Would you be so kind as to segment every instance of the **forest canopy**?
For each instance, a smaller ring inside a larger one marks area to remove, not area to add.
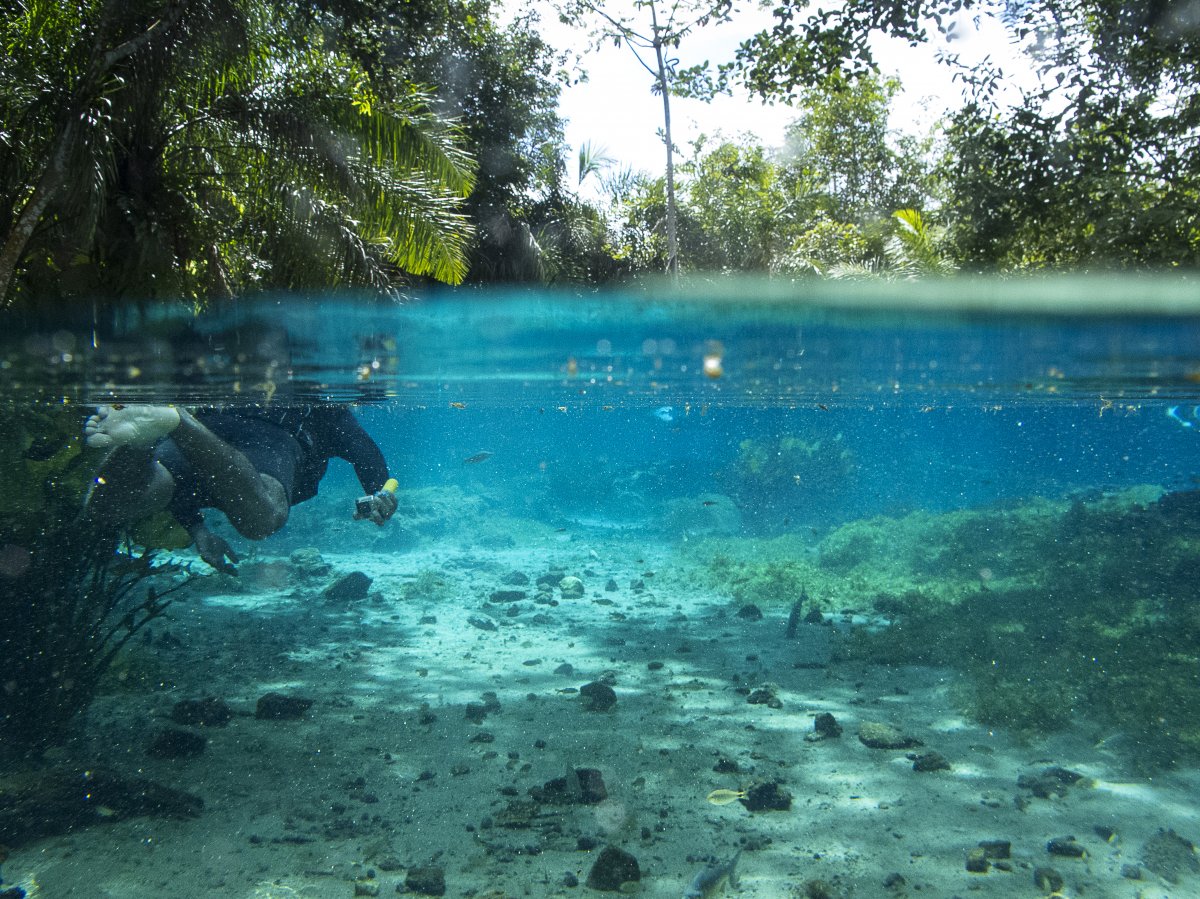
[[[562,49],[547,45],[532,12],[514,14],[495,0],[321,0],[303,7],[274,0],[83,0],[77,4],[25,0],[0,10],[0,303],[54,306],[94,297],[177,300],[200,305],[256,290],[366,288],[390,296],[421,283],[597,283],[661,272],[673,262],[665,222],[673,221],[678,265],[688,272],[763,272],[774,276],[901,277],[950,272],[1193,267],[1200,259],[1200,15],[1184,0],[1131,4],[1102,0],[947,0],[932,4],[850,0],[827,9],[799,0],[780,1],[770,26],[709,69],[677,70],[666,56],[659,81],[668,93],[738,86],[796,112],[784,147],[713,135],[678,148],[678,185],[661,175],[612,170],[594,155],[571,179],[558,95],[575,73]],[[902,84],[877,69],[870,38],[881,33],[915,43],[949,37],[974,15],[996,17],[1039,78],[1013,101],[994,66],[967,68],[950,53],[945,60],[964,87],[966,101],[927,133],[898,133],[888,117]],[[653,23],[675,23],[683,4],[697,25],[738,13],[735,4],[637,0]],[[671,50],[689,35],[649,32]],[[590,4],[562,4],[563,15],[583,16]]]

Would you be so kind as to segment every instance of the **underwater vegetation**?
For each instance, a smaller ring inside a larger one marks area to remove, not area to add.
[[[118,553],[117,536],[81,527],[75,521],[91,469],[83,462],[78,445],[79,419],[71,410],[14,410],[0,456],[0,620],[5,623],[0,632],[0,752],[9,757],[35,757],[69,737],[72,722],[90,704],[106,671],[134,635],[165,610],[182,581],[155,588],[164,570],[155,566],[153,552],[135,553],[130,545]]]
[[[965,674],[955,691],[959,707],[974,720],[1030,736],[1081,724],[1094,727],[1098,738],[1120,734],[1142,760],[1163,766],[1200,753],[1200,492],[1163,494],[1156,488],[1138,488],[1111,495],[1080,495],[1061,500],[1034,499],[1008,508],[929,513],[856,521],[833,530],[814,546],[793,537],[703,545],[694,552],[708,555],[708,577],[738,602],[786,608],[804,592],[825,613],[854,611],[884,622],[887,626],[844,630],[839,656],[886,665],[923,664],[953,668]]]
[[[845,446],[841,433],[815,439],[789,435],[744,439],[739,445],[736,457],[717,479],[722,491],[742,510],[746,525],[756,533],[776,533],[804,515],[811,515],[814,508],[827,508],[838,494],[848,489],[856,464],[853,453]]]

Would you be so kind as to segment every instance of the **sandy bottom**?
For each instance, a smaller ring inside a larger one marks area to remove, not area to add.
[[[1185,837],[1200,834],[1200,778],[1194,770],[1135,777],[1110,746],[1094,746],[1094,734],[1066,734],[1032,747],[963,720],[948,697],[953,674],[932,669],[825,664],[830,626],[813,625],[789,642],[777,610],[759,622],[738,619],[727,598],[698,591],[670,548],[599,536],[558,535],[512,549],[482,551],[451,542],[381,559],[322,552],[336,574],[359,570],[373,577],[371,599],[337,606],[320,597],[327,580],[298,581],[285,558],[245,564],[235,592],[219,592],[213,576],[156,627],[151,662],[162,667],[161,689],[105,695],[88,716],[87,743],[74,754],[202,796],[205,812],[195,819],[123,819],[15,848],[2,868],[6,884],[36,885],[41,897],[341,897],[395,894],[410,867],[442,867],[449,897],[600,896],[583,885],[602,847],[616,844],[635,856],[641,869],[640,896],[678,898],[706,858],[727,859],[742,846],[740,897],[806,897],[822,880],[832,897],[1038,896],[1034,869],[1049,865],[1062,876],[1068,897],[1200,897],[1200,877],[1169,885],[1140,864],[1144,843],[1165,827]],[[209,745],[194,759],[161,760],[145,751],[177,701],[206,696],[223,698],[236,712],[229,726],[202,728]],[[555,567],[584,580],[586,595],[551,606],[525,600],[510,607],[487,602],[513,571],[534,579]],[[916,773],[904,750],[867,749],[855,736],[861,721],[891,722],[947,758],[951,770]],[[580,767],[600,770],[609,798],[598,804],[528,805],[530,790]],[[718,806],[705,801],[710,790],[776,782],[793,797],[790,810],[750,812],[739,802]],[[1017,787],[1019,775],[1061,765],[1094,780],[1047,799]],[[268,690],[309,697],[315,704],[299,721],[257,720],[254,703]],[[1012,841],[1012,860],[981,874],[966,871],[967,852],[986,839]],[[577,688],[606,677],[618,696],[611,711],[586,711]],[[845,731],[837,740],[805,741],[819,712],[832,712]],[[451,598],[411,598],[415,577],[436,570]],[[1046,841],[1072,835],[1087,851],[1083,859],[1051,856]],[[765,682],[775,684],[782,709],[747,702],[747,691]],[[467,703],[483,703],[486,690],[496,694],[482,723],[467,720]],[[470,615],[491,617],[497,630],[485,632],[467,621]],[[722,759],[737,763],[733,774],[713,770]],[[1128,865],[1140,866],[1141,881],[1121,875]]]

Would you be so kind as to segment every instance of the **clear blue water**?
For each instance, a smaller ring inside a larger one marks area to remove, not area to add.
[[[578,896],[602,845],[622,846],[642,862],[644,896],[677,896],[706,858],[726,859],[742,847],[743,896],[841,895],[1037,895],[1035,869],[1055,867],[1072,896],[1184,896],[1200,890],[1189,840],[1200,836],[1194,802],[1200,745],[1197,511],[1189,496],[1200,484],[1200,290],[1185,281],[1091,281],[868,288],[708,287],[685,300],[660,295],[445,293],[394,306],[334,298],[269,298],[210,315],[130,311],[107,323],[14,325],[6,335],[1,376],[9,407],[77,410],[107,402],[217,403],[249,408],[318,401],[352,402],[400,481],[401,513],[381,531],[345,520],[358,487],[347,465],[334,464],[317,499],[296,508],[284,531],[255,545],[218,526],[246,557],[239,582],[217,580],[185,549],[171,557],[206,575],[121,670],[156,672],[121,690],[107,685],[67,740],[32,767],[102,764],[206,797],[206,812],[182,821],[128,813],[17,841],[0,875],[46,896],[353,895],[356,882],[392,893],[405,870],[434,859],[457,896]],[[575,766],[598,767],[620,807],[541,807],[559,829],[505,830],[503,804]],[[146,759],[145,742],[178,699],[217,694],[239,711],[228,732],[211,729],[200,759]],[[893,723],[949,757],[951,768],[917,783],[903,752],[865,748],[853,735],[863,720]],[[291,554],[315,548],[337,573],[366,570],[380,591],[358,607],[331,609]],[[534,578],[556,568],[586,581],[583,600],[488,602],[511,572]],[[314,695],[315,712],[291,730],[268,730],[252,717],[254,697],[273,689]],[[746,789],[768,782],[792,792],[792,811],[772,813],[704,802],[711,788]],[[620,711],[605,719],[579,710],[576,688],[612,670]],[[489,689],[500,694],[493,759],[460,709]],[[1017,780],[1052,764],[1080,772],[1091,786],[1040,794]],[[980,839],[1011,839],[1015,860],[972,874],[963,860]],[[819,613],[800,648],[779,636],[801,594]],[[847,729],[836,748],[806,740],[817,711],[832,711]],[[1046,852],[1046,841],[1072,833],[1087,845],[1088,862]],[[766,683],[782,695],[782,711],[745,703],[746,693]],[[30,776],[27,759],[0,771],[0,786]],[[472,630],[474,612],[500,622],[494,634]],[[713,773],[723,753],[738,759],[742,773]],[[737,617],[751,603],[766,615],[759,626]],[[941,632],[949,645],[932,655],[918,651]],[[1115,821],[1122,834],[1110,843],[1093,830]],[[381,801],[363,806],[361,776]],[[416,724],[423,703],[440,723]],[[154,862],[134,863],[157,838]]]

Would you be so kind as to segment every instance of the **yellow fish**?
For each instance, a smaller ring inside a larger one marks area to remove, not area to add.
[[[743,798],[747,795],[745,790],[717,789],[708,794],[707,801],[715,805],[723,805],[728,804]]]

